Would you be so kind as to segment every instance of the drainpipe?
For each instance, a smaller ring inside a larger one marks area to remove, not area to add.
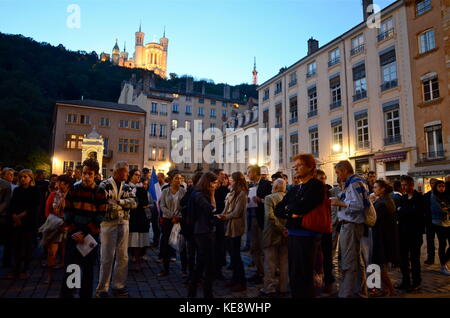
[[[350,157],[350,116],[349,112],[350,106],[349,96],[348,87],[351,85],[348,85],[347,78],[346,52],[345,39],[341,38],[343,41],[343,57],[344,64],[343,62],[344,77],[346,93],[346,107],[347,121],[346,119],[347,125],[347,129],[348,157]]]

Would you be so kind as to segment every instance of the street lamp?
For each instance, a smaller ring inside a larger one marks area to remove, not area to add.
[[[251,165],[255,165],[257,162],[257,160],[255,159],[250,159],[250,163]]]
[[[341,145],[339,144],[335,144],[332,146],[332,150],[337,153],[338,152],[342,151],[341,150]]]

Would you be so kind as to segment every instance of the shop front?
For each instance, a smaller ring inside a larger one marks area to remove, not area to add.
[[[444,180],[446,175],[450,175],[450,164],[446,164],[444,165],[436,165],[419,167],[415,167],[409,170],[408,174],[414,178],[416,182],[417,190],[423,192],[423,193],[427,192],[431,189],[429,184],[430,178],[435,178],[440,180]]]

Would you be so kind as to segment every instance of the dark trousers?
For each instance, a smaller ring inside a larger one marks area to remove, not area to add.
[[[400,232],[400,266],[402,274],[402,283],[405,285],[411,285],[411,273],[412,275],[412,285],[421,285],[421,267],[420,260],[421,248],[423,241],[422,235],[421,234],[406,232]]]
[[[153,234],[153,242],[155,245],[159,245],[160,240],[160,236],[161,234],[159,220],[158,211],[156,207],[154,207],[152,208],[151,219],[151,223]]]
[[[219,220],[218,219],[215,225],[216,229],[215,236],[215,247],[214,252],[215,266],[215,270],[216,274],[220,274],[221,272],[222,267],[226,265],[226,261],[225,234],[225,225],[223,221]]]
[[[12,250],[14,258],[14,262],[13,269],[14,273],[18,274],[28,272],[31,261],[33,246],[34,231],[28,230],[22,227],[15,227],[12,232]]]
[[[436,233],[437,233],[439,244],[438,253],[441,265],[445,265],[450,259],[450,227],[446,227],[438,226],[434,225]]]
[[[435,239],[436,231],[435,227],[432,223],[428,223],[426,226],[426,231],[427,251],[427,258],[434,261],[435,255]]]
[[[245,247],[246,249],[250,249],[251,243],[251,234],[252,216],[252,211],[249,209],[247,209],[247,223],[246,242]]]
[[[13,228],[11,223],[5,221],[5,223],[0,226],[0,234],[1,238],[0,240],[0,244],[3,245],[2,266],[5,267],[11,267],[12,263],[12,257],[13,245],[12,232]]]
[[[320,243],[320,236],[303,237],[290,235],[288,238],[288,252],[289,274],[290,286],[293,299],[294,298],[315,298],[314,275],[314,267],[316,256]]]
[[[213,298],[212,288],[212,284],[214,279],[214,233],[208,233],[206,234],[198,234],[194,235],[194,237],[197,248],[198,255],[197,260],[195,267],[193,280],[190,282],[189,286],[188,297],[195,297],[198,283],[203,275],[203,292],[205,298]]]
[[[76,242],[71,238],[71,234],[69,234],[66,241],[65,254],[65,272],[64,277],[62,283],[60,294],[60,298],[73,298],[73,289],[68,288],[67,284],[67,280],[73,272],[67,273],[67,266],[71,264],[76,264],[80,266],[81,274],[80,289],[79,294],[80,298],[92,298],[93,292],[94,268],[95,263],[97,258],[98,250],[98,246],[93,249],[89,254],[84,257],[81,255],[76,246]]]
[[[230,250],[231,260],[231,264],[233,264],[233,268],[232,281],[233,281],[240,284],[244,286],[246,286],[246,280],[244,266],[241,256],[240,252],[241,242],[241,236],[240,236],[232,238],[228,238]]]
[[[335,282],[335,279],[333,273],[333,266],[332,243],[332,233],[327,233],[322,235],[321,240],[321,248],[323,257],[323,261],[324,283],[326,284],[330,284]]]
[[[197,250],[195,240],[192,235],[191,237],[186,237],[187,255],[187,266],[189,278],[189,281],[192,281],[194,277],[195,266],[196,262]]]
[[[164,269],[165,271],[169,271],[170,260],[172,255],[173,255],[173,250],[171,246],[169,244],[169,240],[170,236],[173,226],[171,219],[165,218],[163,218],[162,229],[161,245],[160,249],[162,260],[163,258]]]

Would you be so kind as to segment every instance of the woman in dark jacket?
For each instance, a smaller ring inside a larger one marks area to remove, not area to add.
[[[373,190],[373,194],[370,198],[373,204],[377,214],[376,224],[372,229],[372,240],[373,244],[372,255],[372,263],[380,265],[381,271],[381,279],[383,291],[371,295],[375,297],[386,296],[395,296],[395,291],[388,274],[388,264],[399,264],[399,244],[397,223],[396,216],[396,207],[391,195],[393,188],[383,180],[378,180],[374,183]]]
[[[33,174],[31,170],[25,169],[20,171],[18,178],[21,185],[15,189],[11,198],[10,211],[13,221],[13,231],[12,235],[14,262],[13,272],[7,276],[13,278],[27,279],[29,276],[28,271],[31,260],[34,237],[36,230],[36,216],[39,205],[39,192],[35,186]]]
[[[315,158],[310,154],[302,154],[294,157],[294,167],[296,175],[301,181],[298,187],[293,187],[276,207],[275,214],[278,217],[287,219],[286,225],[288,238],[288,252],[289,276],[292,298],[314,298],[316,295],[314,284],[314,266],[317,253],[321,240],[321,234],[316,232],[310,231],[302,227],[302,217],[313,210],[322,203],[325,198],[325,188],[322,182],[315,178],[316,168]]]
[[[195,192],[192,193],[188,204],[188,216],[193,222],[193,235],[197,249],[197,263],[195,266],[193,278],[189,285],[188,297],[195,297],[198,283],[203,275],[203,290],[205,298],[213,298],[212,285],[214,277],[214,239],[215,235],[214,222],[214,213],[216,209],[216,204],[214,196],[217,185],[217,176],[213,173],[207,171],[200,179],[198,183],[195,187]]]

